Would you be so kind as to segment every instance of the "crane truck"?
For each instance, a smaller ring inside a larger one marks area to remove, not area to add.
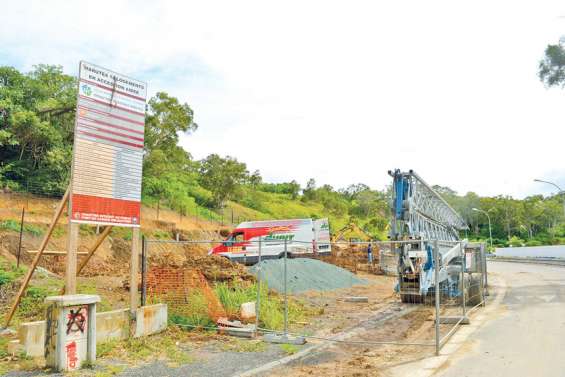
[[[391,245],[398,257],[398,282],[396,287],[403,303],[420,303],[433,302],[435,294],[435,280],[437,275],[441,296],[461,297],[463,293],[470,304],[481,302],[483,291],[483,273],[486,273],[486,261],[484,257],[484,245],[471,243],[459,237],[459,232],[467,229],[467,224],[455,210],[434,190],[412,170],[405,172],[396,169],[387,173],[393,178],[391,207],[392,217],[389,238],[393,241]],[[434,252],[439,253],[436,266]]]

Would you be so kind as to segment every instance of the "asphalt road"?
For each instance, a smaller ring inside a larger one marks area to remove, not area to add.
[[[451,360],[435,375],[443,377],[463,377],[486,376],[506,377],[529,376],[550,376],[565,377],[565,267],[521,263],[489,262],[489,272],[497,273],[507,284],[506,294],[499,309],[492,314],[493,318],[489,320],[470,337],[469,343],[460,349],[457,356]]]

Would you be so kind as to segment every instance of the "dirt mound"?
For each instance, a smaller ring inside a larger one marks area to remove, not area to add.
[[[186,260],[186,256],[174,250],[164,250],[157,253],[149,253],[148,259],[148,263],[150,266],[167,267],[181,267]]]
[[[255,280],[254,276],[250,274],[244,266],[238,263],[232,262],[226,258],[214,255],[207,255],[203,256],[194,256],[186,260],[182,267],[192,268],[199,270],[205,276],[208,281],[223,281],[246,280]]]
[[[112,237],[111,240],[112,257],[117,261],[129,261],[131,254],[131,242],[116,237]]]

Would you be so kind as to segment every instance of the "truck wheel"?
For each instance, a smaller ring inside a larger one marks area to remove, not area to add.
[[[401,298],[401,302],[404,303],[414,304],[418,304],[422,303],[422,295],[418,294],[400,294]]]

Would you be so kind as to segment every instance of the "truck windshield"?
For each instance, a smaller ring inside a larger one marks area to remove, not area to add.
[[[239,232],[241,233],[235,233],[231,235],[230,236],[229,238],[224,241],[224,246],[230,246],[234,244],[235,243],[243,242],[244,240],[244,236],[243,232]]]

